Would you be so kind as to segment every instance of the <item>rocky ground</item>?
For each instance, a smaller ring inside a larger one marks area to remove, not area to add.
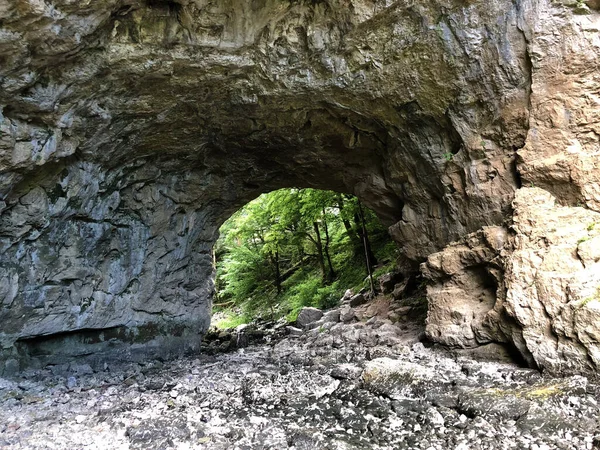
[[[17,380],[0,380],[0,449],[421,449],[425,450],[528,449],[600,449],[599,384],[584,377],[552,378],[509,362],[497,346],[484,349],[496,362],[476,360],[477,353],[459,354],[425,346],[419,340],[423,328],[409,320],[417,308],[410,304],[392,305],[384,299],[365,305],[355,297],[339,309],[325,313],[309,310],[301,314],[298,328],[277,324],[266,332],[243,326],[237,334],[214,335],[200,356],[165,363],[127,364],[96,373],[85,365],[72,365],[65,374],[53,374],[50,370],[25,374]],[[244,347],[222,353],[233,344]],[[262,341],[253,345],[252,338]]]

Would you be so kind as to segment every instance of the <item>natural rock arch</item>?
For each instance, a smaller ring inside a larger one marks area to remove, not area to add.
[[[391,233],[403,248],[405,270],[413,270],[429,255],[484,226],[503,225],[513,217],[512,200],[523,179],[552,191],[564,203],[599,210],[597,165],[586,166],[596,149],[591,120],[573,120],[567,102],[581,102],[582,93],[594,92],[595,81],[573,87],[597,56],[584,18],[572,15],[570,8],[535,0],[487,2],[456,0],[387,3],[367,0],[304,2],[232,0],[226,2],[106,0],[87,5],[60,0],[51,3],[14,1],[0,8],[0,171],[0,249],[1,342],[5,358],[26,358],[18,350],[34,348],[17,342],[56,334],[56,344],[69,351],[68,341],[94,341],[100,351],[125,338],[135,343],[122,351],[181,350],[208,326],[212,283],[211,247],[221,221],[258,193],[286,186],[311,187],[355,193],[391,225]],[[507,287],[498,283],[500,295],[491,299],[492,317],[483,311],[468,325],[476,337],[461,338],[465,327],[459,323],[458,344],[503,340],[514,343],[533,364],[547,365],[548,351],[532,356],[539,327],[522,337],[526,321],[503,303]],[[491,259],[499,281],[506,263],[496,260],[510,240],[483,239],[473,265],[488,267]],[[455,287],[461,282],[434,263],[439,254],[429,259],[429,276]],[[452,329],[441,322],[430,326],[431,336],[442,340]],[[583,58],[562,44],[573,40],[586,49]],[[562,30],[561,38],[548,39],[547,30]],[[570,358],[564,353],[551,356],[552,362]],[[589,344],[577,358],[586,360]],[[469,269],[469,260],[456,266]]]

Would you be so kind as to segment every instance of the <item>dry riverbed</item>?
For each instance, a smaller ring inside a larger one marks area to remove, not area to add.
[[[95,373],[87,366],[73,365],[66,374],[54,375],[49,370],[26,374],[21,379],[0,380],[0,448],[5,449],[379,449],[465,450],[490,449],[600,449],[599,385],[584,377],[551,378],[510,363],[478,361],[439,349],[425,347],[418,339],[418,329],[378,317],[365,321],[347,320],[345,324],[334,314],[306,332],[289,328],[284,336],[284,327],[258,344],[224,353],[206,354],[164,363],[126,364]]]

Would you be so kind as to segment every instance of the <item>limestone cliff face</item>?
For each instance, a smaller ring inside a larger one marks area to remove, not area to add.
[[[236,0],[212,1],[106,0],[10,0],[0,4],[0,340],[4,358],[43,362],[60,348],[72,354],[95,352],[177,352],[193,348],[209,323],[212,291],[212,246],[220,223],[239,207],[262,192],[288,186],[324,188],[357,194],[386,221],[405,255],[404,268],[411,271],[430,254],[480,228],[512,223],[513,200],[522,180],[552,192],[561,204],[600,210],[597,119],[597,34],[600,18],[593,3],[535,0],[331,1]],[[490,291],[489,307],[503,309],[496,293]],[[35,336],[54,337],[34,349]],[[523,322],[510,323],[519,337]]]
[[[517,151],[517,168],[523,187],[516,192],[512,213],[506,220],[507,228],[487,227],[429,256],[422,269],[433,282],[428,291],[430,306],[427,332],[431,338],[447,344],[469,347],[492,341],[507,342],[516,347],[530,365],[556,372],[599,369],[600,244],[597,235],[600,222],[600,160],[598,128],[598,36],[600,17],[597,13],[598,2],[534,2],[524,5],[529,19],[523,23],[532,65],[532,87],[529,129],[525,146]]]
[[[424,274],[434,282],[428,288],[429,306],[427,332],[430,338],[446,345],[465,347],[472,347],[491,342],[502,342],[512,344],[530,365],[554,372],[579,372],[600,368],[600,213],[581,207],[561,206],[550,193],[539,188],[525,187],[518,190],[513,204],[514,208],[513,222],[509,231],[502,227],[487,227],[429,256],[422,268]]]

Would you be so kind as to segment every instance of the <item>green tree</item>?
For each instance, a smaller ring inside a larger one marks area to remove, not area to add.
[[[216,247],[218,305],[232,305],[243,308],[247,315],[269,310],[275,316],[275,310],[282,314],[296,311],[303,305],[330,306],[341,297],[342,292],[349,287],[364,286],[365,274],[376,260],[375,252],[384,249],[389,240],[386,230],[379,223],[373,213],[362,207],[355,198],[331,192],[308,189],[283,189],[259,197],[234,214],[221,228],[221,235]],[[365,254],[370,264],[365,265]]]

